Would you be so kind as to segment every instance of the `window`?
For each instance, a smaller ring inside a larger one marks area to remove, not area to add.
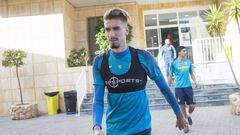
[[[181,33],[182,43],[186,45],[187,45],[191,44],[192,40],[191,42],[191,32],[189,27],[184,27],[182,28],[181,29]]]
[[[99,48],[99,47],[96,43],[95,35],[96,33],[96,29],[99,25],[99,21],[101,21],[102,17],[96,17],[92,18],[88,18],[88,43],[89,53],[88,51],[90,59],[89,61],[92,61],[96,55],[95,54],[95,50],[96,52]]]
[[[194,41],[198,38],[200,38],[205,37],[203,38],[209,37],[206,26],[207,26],[207,23],[204,17],[206,10],[203,10],[206,8],[196,9],[194,6],[192,9],[188,8],[189,9],[170,9],[158,11],[149,12],[144,15],[145,23],[145,32],[146,50],[147,50],[152,53],[156,58],[158,54],[158,48],[162,45],[163,45],[166,38],[170,35],[173,39],[172,38],[173,45],[176,49],[177,46],[185,46],[187,47],[188,55],[190,60],[193,60],[192,45]]]
[[[158,34],[157,29],[149,29],[151,30],[146,30],[146,39],[147,47],[149,48],[154,47],[158,47]]]
[[[192,54],[193,50],[192,52],[192,46],[186,46],[186,52],[187,50],[186,54],[187,52],[187,58],[193,63],[194,63],[193,58],[193,52]]]
[[[157,26],[157,18],[156,14],[152,14],[154,15],[145,15],[144,19],[145,17],[145,27],[152,26]]]
[[[159,25],[164,25],[177,24],[177,14],[175,13],[166,13],[164,14],[159,14]]]
[[[183,12],[179,12],[179,23],[182,24],[193,23],[197,23],[198,22],[197,11],[187,11]]]

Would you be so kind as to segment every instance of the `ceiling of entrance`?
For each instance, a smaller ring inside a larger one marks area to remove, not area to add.
[[[174,2],[188,1],[192,1],[190,0],[66,0],[69,1],[73,6],[78,7],[91,6],[96,5],[109,4],[116,3],[131,2],[138,2],[140,4],[155,3],[159,3]]]

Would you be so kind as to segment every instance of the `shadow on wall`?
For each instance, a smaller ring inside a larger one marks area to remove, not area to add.
[[[5,49],[20,49],[25,51],[28,53],[25,65],[19,68],[20,79],[22,86],[24,102],[37,102],[39,107],[40,112],[47,112],[46,99],[45,101],[44,91],[58,89],[63,91],[75,89],[75,84],[81,71],[81,67],[71,68],[65,68],[66,64],[66,59],[71,49],[75,47],[75,36],[74,27],[75,29],[74,20],[75,16],[74,9],[69,3],[64,0],[33,1],[32,1],[4,0],[0,2],[0,36],[1,34],[0,43],[0,59],[1,61],[2,54]],[[8,106],[11,104],[20,102],[19,92],[15,70],[0,66],[0,115],[8,115]],[[60,95],[60,104],[62,109],[64,108],[62,92]],[[88,81],[90,85],[92,81]]]
[[[57,53],[59,57],[65,59],[65,55],[67,57],[72,49],[82,47],[78,44],[76,48],[75,31],[75,16],[74,7],[70,3],[65,0],[60,0],[36,1],[30,0],[26,1],[12,0],[2,0],[0,3],[1,10],[0,11],[0,22],[2,27],[0,27],[0,33],[1,37],[0,42],[0,47],[5,48],[20,48],[26,51],[43,55],[53,56]]]
[[[25,61],[25,65],[19,68],[19,73],[22,89],[24,102],[37,102],[40,113],[47,113],[47,105],[46,98],[43,92],[50,90],[61,90],[60,95],[60,107],[64,112],[64,105],[63,92],[66,91],[75,89],[75,85],[78,78],[83,67],[77,67],[71,68],[65,67],[65,60],[61,58],[43,55],[38,54],[28,53]],[[17,81],[16,73],[15,68],[6,68],[1,65],[0,70],[1,74],[0,75],[0,115],[8,115],[8,110],[10,105],[20,103],[19,89]],[[91,75],[87,75],[89,84],[87,89],[91,89]],[[0,48],[0,60],[2,60],[2,54],[6,49]],[[91,71],[91,66],[87,68]]]

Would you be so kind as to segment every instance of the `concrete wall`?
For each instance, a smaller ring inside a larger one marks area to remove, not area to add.
[[[27,52],[26,64],[18,69],[22,86],[24,102],[37,102],[41,113],[47,113],[47,107],[46,98],[44,94],[45,91],[58,89],[61,90],[60,101],[61,108],[64,110],[63,96],[62,92],[75,89],[75,84],[81,71],[81,67],[75,68],[66,68],[66,55],[68,51],[71,48],[75,47],[74,24],[74,7],[64,0],[1,0],[0,5],[0,60],[2,60],[2,54],[4,50],[11,48],[21,49]],[[0,115],[8,115],[8,106],[12,104],[20,103],[20,98],[17,80],[15,70],[14,68],[5,68],[1,66],[0,69]]]
[[[79,48],[82,46],[78,44],[77,46],[75,38],[75,33],[76,14],[75,9],[71,4],[64,0],[63,3],[63,13],[64,19],[63,17],[64,21],[64,34],[65,44],[65,48],[66,56],[69,56],[70,52],[73,48]]]
[[[80,45],[86,47],[84,48],[88,48],[87,26],[88,21],[87,19],[91,17],[96,17],[103,16],[106,11],[111,8],[116,7],[122,8],[128,12],[131,18],[131,22],[130,23],[133,27],[133,38],[130,44],[131,45],[137,47],[141,47],[139,44],[139,30],[138,19],[137,4],[135,3],[126,3],[122,4],[111,4],[99,6],[95,6],[79,8],[76,8],[76,36],[76,42],[77,46]]]
[[[84,47],[88,50],[87,25],[87,18],[91,17],[102,16],[107,9],[114,7],[119,7],[124,9],[129,12],[131,19],[131,24],[133,27],[133,36],[134,36],[130,45],[140,48],[145,48],[143,18],[143,11],[177,7],[184,7],[208,4],[208,2],[200,0],[193,0],[190,2],[179,2],[177,6],[175,3],[167,3],[148,5],[140,5],[137,3],[122,3],[76,8],[65,0],[0,0],[0,54],[5,50],[9,48],[20,48],[28,53],[26,64],[19,69],[23,92],[23,97],[25,102],[34,102],[38,103],[40,112],[47,113],[47,106],[45,97],[43,93],[48,90],[58,89],[62,91],[72,90],[82,68],[66,68],[66,57],[68,56],[71,49]],[[8,115],[8,106],[12,104],[20,102],[16,74],[14,69],[6,68],[0,66],[0,115]],[[92,84],[91,67],[88,67],[88,81],[89,93],[92,89]],[[64,109],[63,97],[61,92],[60,96],[61,108]],[[2,55],[0,55],[0,61],[2,59]]]

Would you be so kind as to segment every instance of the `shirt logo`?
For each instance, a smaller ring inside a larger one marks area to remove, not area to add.
[[[184,71],[189,70],[189,66],[180,66],[179,65],[178,70]]]
[[[114,88],[118,87],[119,84],[134,83],[139,83],[143,81],[139,79],[132,79],[128,78],[120,79],[114,76],[112,77],[107,81],[105,81],[105,84],[110,86],[110,87]]]

